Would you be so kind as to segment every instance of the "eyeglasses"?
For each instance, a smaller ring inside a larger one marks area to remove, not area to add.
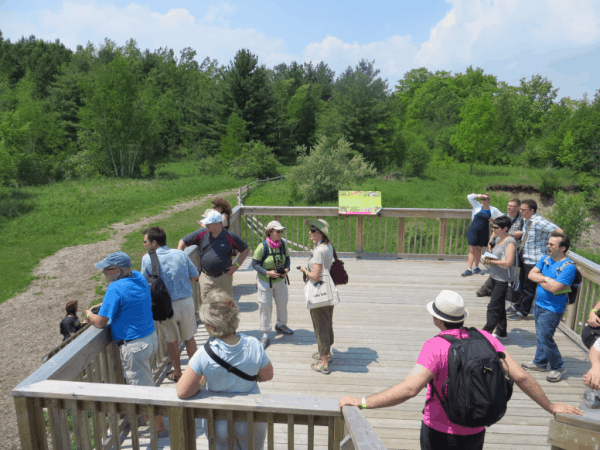
[[[526,208],[521,207],[520,210],[520,211],[525,212],[529,210],[531,208],[526,207]]]
[[[283,232],[283,230],[274,230],[271,232],[282,234]]]
[[[143,243],[146,244],[150,242],[148,240],[144,240]]]
[[[519,206],[516,205],[508,204],[507,207],[511,208],[515,208]]]
[[[120,270],[118,267],[114,267],[110,268],[111,267],[103,269],[103,273],[105,273],[109,271]]]
[[[482,198],[482,201],[489,201],[492,199],[488,198]]]
[[[309,231],[312,233],[315,233],[319,231],[317,228],[313,227],[311,227]]]

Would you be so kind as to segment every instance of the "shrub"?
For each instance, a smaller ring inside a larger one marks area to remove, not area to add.
[[[590,215],[583,194],[573,194],[569,195],[561,191],[555,196],[555,203],[548,217],[561,228],[570,238],[572,243],[576,244],[584,232],[591,226],[592,222],[587,220]]]
[[[353,185],[365,178],[375,176],[376,171],[372,164],[366,162],[361,154],[353,155],[351,147],[347,140],[342,137],[336,142],[330,142],[324,135],[307,155],[304,147],[298,147],[298,164],[291,172],[290,178],[292,182],[296,182],[306,202],[312,204],[336,199],[340,189],[352,189]]]
[[[213,176],[222,175],[226,166],[226,165],[220,157],[216,156],[210,156],[205,158],[204,158],[199,161],[199,170],[201,175]]]
[[[408,177],[421,177],[430,161],[431,157],[431,151],[421,136],[409,131],[405,131],[403,134],[405,145],[404,162],[403,160],[402,170],[403,174]]]
[[[553,196],[561,187],[560,182],[557,176],[556,172],[552,167],[547,166],[542,174],[542,180],[538,188],[538,189],[542,195],[549,197]]]
[[[279,164],[273,154],[273,150],[260,141],[252,141],[244,145],[240,156],[232,162],[229,168],[231,175],[239,179],[250,178],[262,178],[271,177],[277,175],[277,169]]]

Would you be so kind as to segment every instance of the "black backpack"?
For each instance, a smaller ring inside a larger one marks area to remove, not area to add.
[[[266,240],[262,242],[263,248],[263,256],[260,262],[261,267],[270,254],[275,258],[275,252],[270,252],[270,248]],[[282,258],[285,262],[286,256],[286,243],[284,239],[281,239],[281,245],[279,248],[279,252],[282,257]]]
[[[448,369],[449,377],[443,385],[439,394],[433,384],[433,379],[430,383],[433,395],[438,397],[449,420],[458,425],[473,428],[484,426],[489,426],[499,421],[504,415],[513,390],[513,382],[506,374],[502,365],[502,361],[505,357],[504,352],[497,352],[487,338],[474,327],[467,330],[469,337],[460,339],[446,335],[437,335],[451,343],[448,355]]]
[[[571,265],[575,265],[575,276],[570,286],[571,292],[567,293],[567,303],[570,305],[574,304],[577,298],[577,295],[583,279],[581,272],[577,268],[575,262],[569,259],[569,260],[564,262],[561,266],[556,269],[557,277],[566,266]],[[549,265],[548,261],[551,256],[546,256],[543,262],[544,265]]]
[[[164,281],[159,277],[160,267],[158,258],[155,251],[152,251],[148,253],[151,259],[152,273],[147,279],[148,285],[150,289],[152,301],[152,308],[153,320],[160,322],[169,319],[173,317],[174,313],[172,306],[172,302]]]

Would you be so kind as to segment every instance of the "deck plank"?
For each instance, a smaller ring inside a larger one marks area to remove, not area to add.
[[[470,315],[466,325],[480,328],[484,325],[488,298],[477,298],[474,292],[485,282],[485,276],[460,277],[466,262],[444,261],[344,258],[345,267],[350,276],[350,284],[338,287],[342,303],[336,307],[333,318],[335,338],[333,349],[332,373],[326,376],[310,370],[311,356],[317,349],[311,318],[305,306],[302,281],[297,271],[292,270],[288,309],[289,325],[295,332],[293,336],[270,333],[272,345],[266,350],[274,366],[274,380],[260,385],[262,393],[306,395],[337,398],[347,394],[361,397],[370,395],[402,381],[413,367],[423,342],[438,333],[425,306],[443,289],[455,290],[463,296]],[[516,387],[506,415],[499,423],[489,428],[486,434],[485,450],[533,450],[550,448],[546,441],[550,416]],[[402,405],[386,409],[364,411],[365,415],[388,449],[419,449],[419,433],[425,396],[424,392]],[[558,330],[555,337],[564,359],[567,372],[559,383],[547,383],[544,373],[531,373],[551,400],[576,405],[580,403],[583,391],[583,375],[589,368],[586,353]],[[234,276],[234,296],[241,309],[240,332],[259,338],[256,276],[247,261]],[[533,320],[509,322],[509,338],[504,342],[508,351],[519,364],[533,359],[535,351],[535,326]],[[287,448],[287,424],[275,424],[275,449]],[[307,427],[296,425],[295,430],[295,448],[307,448]],[[315,427],[315,449],[325,449],[327,441],[325,428]],[[202,325],[195,336],[198,346],[203,345],[208,336]],[[208,448],[206,438],[197,431],[197,449]],[[292,256],[292,267],[306,264],[308,258]],[[160,388],[174,388],[174,382],[165,379]],[[168,439],[162,439],[158,448],[168,448]],[[181,358],[182,366],[187,364],[188,358],[184,351]],[[129,438],[122,448],[132,448]],[[140,442],[146,445],[148,441],[141,438]]]

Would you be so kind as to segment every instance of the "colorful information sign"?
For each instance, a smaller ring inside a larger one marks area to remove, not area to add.
[[[381,191],[339,191],[339,214],[353,214],[376,215],[382,207],[381,199],[382,201]]]

